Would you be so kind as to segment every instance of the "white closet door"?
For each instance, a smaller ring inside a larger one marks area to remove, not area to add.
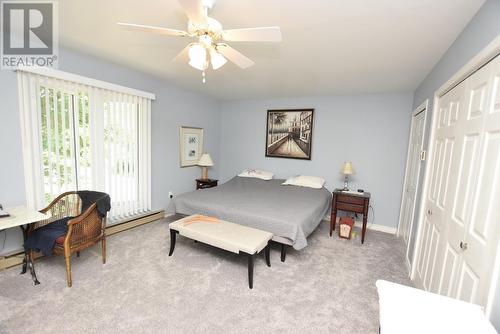
[[[457,275],[456,291],[453,288],[453,296],[457,298],[482,305],[486,305],[500,231],[500,130],[500,94],[499,90],[500,70],[500,56],[490,63],[469,79],[467,86],[467,117],[462,129],[464,145],[460,162],[460,173],[458,177],[469,197],[465,203],[459,202],[462,198],[461,189],[457,189],[452,217],[461,213],[466,220],[466,224],[452,224],[450,242],[458,242],[462,255],[462,259]],[[462,235],[462,241],[455,240]]]
[[[452,167],[453,152],[456,150],[455,143],[457,128],[457,122],[460,116],[464,111],[464,82],[441,98],[436,113],[435,130],[433,142],[433,155],[430,161],[430,182],[427,194],[425,194],[425,217],[423,217],[422,234],[422,241],[418,256],[416,275],[417,282],[425,289],[435,291],[437,287],[431,286],[436,275],[436,268],[440,268],[444,245],[443,241],[447,236],[447,213],[451,211],[451,204],[448,196],[456,184],[455,179],[450,183],[450,174]]]
[[[400,223],[398,227],[398,235],[402,237],[404,243],[408,246],[411,235],[412,227],[414,221],[415,211],[415,204],[420,177],[420,173],[422,162],[422,153],[424,141],[426,115],[427,111],[425,106],[424,109],[417,109],[417,114],[412,115],[411,129],[410,134],[410,140],[408,150],[407,164],[400,217]],[[407,263],[411,262],[408,256],[408,248],[407,251]]]
[[[428,191],[425,195],[425,212],[415,280],[418,285],[428,290],[482,305],[486,305],[497,244],[500,232],[500,212],[498,204],[500,200],[500,57],[485,66],[445,95],[439,99],[434,128],[433,155],[431,161]]]

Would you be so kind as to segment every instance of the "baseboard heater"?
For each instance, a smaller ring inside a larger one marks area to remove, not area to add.
[[[106,227],[106,235],[108,236],[134,228],[157,220],[165,218],[165,210],[153,210],[147,212],[123,219],[117,220],[110,223],[111,225]],[[11,253],[0,257],[0,271],[14,266],[21,265],[23,260],[24,252],[21,248],[20,250],[11,252]],[[36,259],[43,257],[44,256],[38,253],[35,256]]]

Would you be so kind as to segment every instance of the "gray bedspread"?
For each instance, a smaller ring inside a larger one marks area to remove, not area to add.
[[[177,213],[189,215],[198,213],[217,217],[224,220],[270,232],[277,236],[290,240],[294,248],[298,250],[307,246],[306,237],[314,231],[330,208],[331,202],[331,193],[324,188],[318,189],[294,186],[282,186],[284,180],[276,179],[268,181],[252,178],[235,177],[227,182],[217,187],[180,194],[172,199],[167,210],[168,213]]]

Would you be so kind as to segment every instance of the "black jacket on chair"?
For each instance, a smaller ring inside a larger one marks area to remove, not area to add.
[[[29,236],[24,245],[25,250],[32,250],[40,252],[46,256],[51,256],[56,239],[67,234],[67,222],[76,217],[66,217],[61,219],[60,219],[33,231]],[[76,192],[82,201],[82,206],[81,213],[83,213],[94,203],[96,203],[97,209],[101,217],[105,217],[111,207],[109,195],[102,192],[90,191],[85,190]]]

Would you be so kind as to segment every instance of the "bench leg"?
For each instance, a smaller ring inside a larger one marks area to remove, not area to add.
[[[270,256],[270,249],[271,243],[270,240],[265,248],[265,255],[266,263],[268,267],[271,267]]]
[[[285,244],[281,244],[281,262],[285,262],[286,256],[286,246]]]
[[[253,289],[253,278],[254,260],[254,255],[252,254],[253,255],[248,254],[248,278],[249,288],[252,289]]]
[[[176,238],[177,231],[170,229],[170,247],[169,256],[171,256],[173,254],[175,246]]]

